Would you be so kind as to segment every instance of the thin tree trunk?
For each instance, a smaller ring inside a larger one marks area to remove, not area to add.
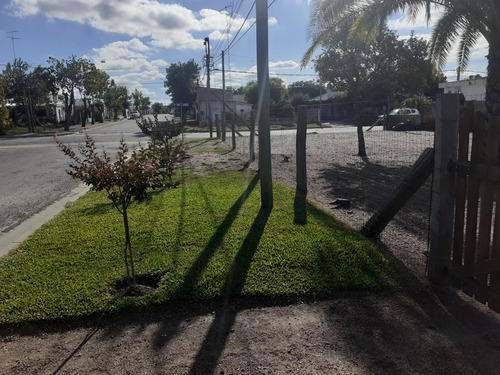
[[[85,98],[81,99],[83,100],[84,107],[82,119],[82,127],[86,127],[87,115],[87,99]]]
[[[91,124],[94,125],[95,123],[95,108],[94,99],[92,99],[91,102],[90,106],[91,108]]]
[[[63,93],[64,97],[65,113],[65,122],[64,129],[65,131],[69,131],[70,112],[70,108],[68,95],[67,93]]]
[[[360,122],[357,126],[358,142],[358,156],[362,157],[366,157],[366,152],[364,136],[362,125]]]
[[[360,116],[360,111],[358,103],[355,103],[355,109],[357,120],[356,119],[357,125],[358,145],[358,156],[362,157],[366,157],[366,152],[364,136],[362,125],[362,122]]]
[[[74,97],[74,93],[72,90],[70,94],[69,107],[69,123],[74,124],[75,124],[75,121],[73,111],[75,101]],[[69,131],[69,128],[68,129]]]
[[[129,230],[128,215],[126,206],[124,205],[122,208],[122,213],[124,222],[126,242],[126,253],[128,251],[128,263],[127,260],[127,253],[126,255],[126,259],[127,275],[132,286],[136,284],[135,271],[133,256],[131,245],[130,234]],[[130,265],[130,274],[129,271],[129,263]]]

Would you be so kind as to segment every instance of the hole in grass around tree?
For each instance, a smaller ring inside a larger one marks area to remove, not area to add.
[[[158,288],[162,275],[160,274],[144,274],[140,275],[136,275],[136,285],[130,285],[127,278],[125,277],[117,281],[110,287],[109,294],[113,297],[117,298],[124,297],[138,297],[147,295],[152,293]]]

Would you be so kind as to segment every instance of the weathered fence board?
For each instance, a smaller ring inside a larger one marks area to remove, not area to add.
[[[464,229],[465,216],[466,198],[466,188],[467,178],[465,174],[458,174],[456,181],[456,191],[455,214],[455,225],[454,232],[455,234],[453,246],[453,266],[457,266],[462,265],[463,253]],[[466,163],[468,160],[470,139],[469,138],[469,132],[472,127],[473,111],[473,105],[472,104],[463,109],[460,115],[458,147],[458,163]]]
[[[478,112],[472,116],[472,143],[469,162],[468,148],[469,142],[471,114],[469,108],[463,108],[460,120],[460,128],[458,154],[455,171],[457,172],[456,184],[455,219],[453,245],[452,274],[460,279],[464,292],[476,298],[479,302],[486,303],[494,310],[500,311],[500,214],[497,210],[500,193],[500,168],[499,164],[500,128],[500,119],[488,120],[484,114]]]

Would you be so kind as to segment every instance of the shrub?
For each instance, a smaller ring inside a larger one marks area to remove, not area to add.
[[[87,134],[85,144],[79,147],[80,156],[68,146],[63,144],[55,135],[57,145],[71,160],[67,173],[74,178],[82,181],[96,191],[106,191],[108,196],[118,211],[122,214],[125,232],[124,260],[130,285],[135,285],[136,279],[131,244],[127,210],[132,200],[141,202],[146,200],[149,196],[150,189],[161,189],[174,187],[178,184],[173,180],[175,165],[183,152],[182,145],[171,145],[166,138],[161,142],[150,142],[147,148],[134,149],[128,157],[129,148],[122,138],[114,162],[105,150],[98,154],[94,139]]]
[[[158,114],[153,114],[154,120],[149,117],[142,117],[136,120],[136,122],[140,128],[143,133],[150,136],[153,141],[161,141],[171,139],[181,134],[182,129],[181,124],[176,124],[172,121],[158,121]]]

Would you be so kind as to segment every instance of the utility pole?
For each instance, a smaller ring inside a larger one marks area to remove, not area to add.
[[[224,61],[225,53],[226,52],[222,51],[222,76],[223,96],[222,117],[222,135],[221,137],[222,141],[226,141],[226,107],[225,109],[226,103],[226,97],[225,76],[225,68]]]
[[[206,57],[207,79],[207,96],[206,94],[207,104],[206,117],[208,118],[209,124],[210,134],[210,138],[212,138],[213,137],[212,126],[211,105],[210,100],[210,63],[211,65],[210,58],[211,60],[210,51],[210,44],[209,37],[204,38],[204,44],[206,48]]]
[[[11,35],[6,37],[10,39],[11,39],[13,48],[14,61],[16,60],[15,45],[14,41],[15,39],[19,39],[21,38],[14,37],[14,33],[17,33],[17,31],[8,31],[7,33]]]
[[[322,107],[322,92],[321,79],[319,79],[320,92],[319,93],[319,108],[318,117],[319,125],[322,129],[322,121],[321,117]]]
[[[269,70],[268,45],[268,7],[267,0],[256,0],[256,21],[257,43],[257,64],[258,86],[258,112],[257,117],[259,133],[259,174],[261,186],[261,207],[267,209],[272,209],[273,205],[273,192],[272,181],[271,158],[270,127],[270,93]]]

